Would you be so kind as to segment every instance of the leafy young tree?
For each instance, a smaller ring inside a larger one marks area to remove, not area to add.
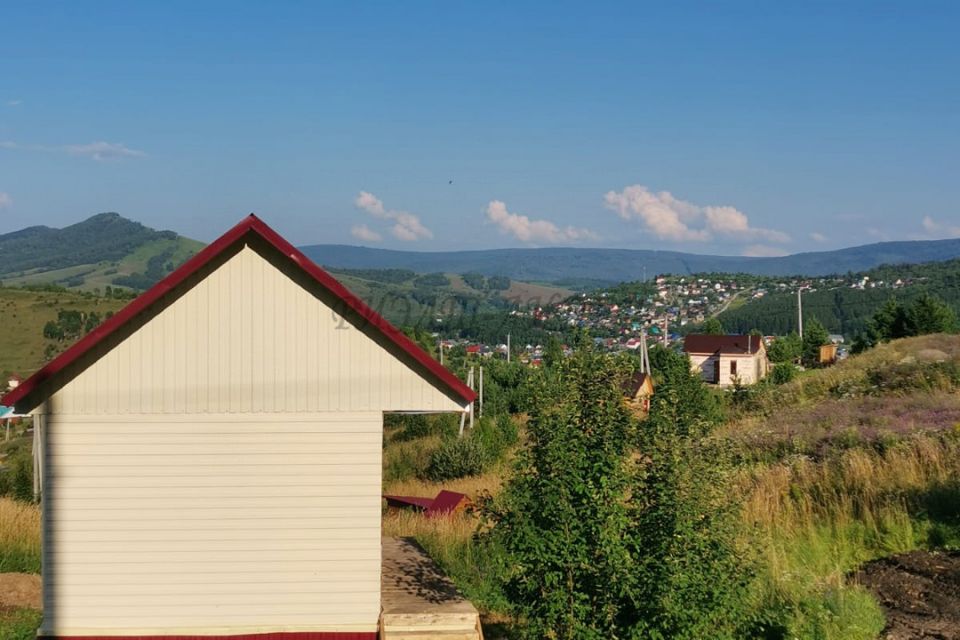
[[[829,334],[825,327],[815,318],[809,320],[804,328],[802,356],[802,361],[805,367],[813,367],[819,364],[821,346],[830,343]]]
[[[560,364],[563,359],[563,348],[561,342],[555,335],[551,335],[544,346],[543,357],[544,364],[548,367],[554,367]]]
[[[621,373],[612,360],[589,349],[581,349],[576,355],[561,362],[557,375],[541,376],[536,389],[539,401],[531,412],[527,427],[529,446],[520,454],[516,472],[489,514],[495,524],[491,536],[505,552],[505,591],[525,622],[523,633],[526,638],[587,639],[626,638],[631,617],[624,612],[631,584],[635,581],[635,567],[628,549],[630,530],[625,502],[628,495],[626,453],[634,423],[620,396]]]
[[[686,355],[655,344],[649,351],[655,387],[651,408],[651,416],[658,415],[659,420],[647,420],[646,429],[655,428],[659,425],[671,424],[671,430],[681,430],[684,436],[691,425],[700,425],[697,432],[702,434],[714,426],[722,422],[724,418],[720,401],[703,382],[697,373],[692,372],[689,359]],[[669,401],[671,406],[664,405]]]
[[[648,420],[640,428],[638,441],[641,461],[635,476],[630,516],[632,552],[637,564],[633,598],[638,607],[633,637],[690,639],[740,637],[741,613],[752,566],[736,545],[739,508],[725,488],[727,468],[722,454],[704,439],[720,419],[715,399],[683,355],[663,350],[656,353],[658,381]]]
[[[711,335],[723,335],[726,333],[722,324],[718,318],[714,317],[710,317],[705,321],[701,327],[701,333]]]
[[[801,357],[803,349],[803,343],[799,336],[795,331],[788,334],[777,338],[773,341],[768,350],[768,356],[771,362],[778,363],[791,363],[796,361]]]

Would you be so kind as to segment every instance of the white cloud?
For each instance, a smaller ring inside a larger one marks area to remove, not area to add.
[[[668,192],[653,193],[642,185],[627,186],[622,192],[609,191],[604,197],[605,206],[614,211],[624,220],[639,218],[647,228],[659,238],[676,241],[705,241],[710,239],[706,229],[694,229],[688,226],[699,218],[700,212],[695,205],[675,198]]]
[[[123,143],[112,143],[101,141],[91,143],[80,145],[68,145],[63,148],[70,154],[77,156],[88,157],[98,161],[127,158],[142,157],[146,155],[144,152],[126,147]]]
[[[0,210],[2,210],[11,207],[13,204],[13,200],[9,194],[4,192],[0,192]]]
[[[18,99],[13,99],[5,101],[5,105],[9,107],[15,107],[20,106],[23,102],[22,100]]]
[[[386,211],[382,201],[371,193],[365,191],[361,191],[355,200],[355,206],[379,218],[386,218]]]
[[[487,219],[498,227],[501,233],[511,235],[524,242],[531,243],[543,242],[553,244],[568,242],[573,242],[598,238],[597,234],[590,230],[569,226],[562,228],[547,220],[532,220],[524,215],[514,214],[509,212],[504,202],[497,200],[493,200],[488,205],[486,211]]]
[[[620,192],[610,191],[604,196],[605,207],[617,213],[624,220],[638,220],[652,233],[659,238],[672,241],[696,241],[703,242],[711,240],[717,235],[747,241],[760,240],[779,243],[789,242],[791,237],[780,231],[750,226],[748,216],[732,206],[701,206],[675,197],[668,191],[653,192],[643,185],[630,185]]]
[[[888,241],[889,237],[885,232],[875,227],[870,227],[866,229],[867,235],[875,239],[883,241]]]
[[[787,255],[789,254],[787,252],[778,247],[773,247],[765,245],[756,244],[745,247],[742,252],[742,255],[748,257],[779,257]]]
[[[145,157],[146,155],[143,151],[132,149],[120,143],[112,143],[101,141],[94,142],[89,144],[52,146],[32,144],[22,144],[14,141],[6,140],[0,142],[0,149],[55,153],[66,153],[74,156],[91,158],[98,161]]]
[[[827,242],[828,239],[827,236],[819,232],[811,232],[809,235],[810,238],[816,242],[821,243]]]
[[[379,219],[391,221],[394,223],[390,230],[394,237],[406,241],[414,241],[433,237],[432,231],[425,226],[416,215],[403,211],[388,209],[384,206],[383,202],[373,194],[362,190],[354,200],[356,207]]]
[[[944,238],[952,238],[960,236],[960,226],[954,226],[948,223],[944,224],[936,221],[930,216],[925,216],[922,220],[922,225],[927,237],[931,239]]]
[[[370,228],[365,224],[361,224],[355,225],[351,228],[351,235],[360,240],[368,242],[378,242],[382,240],[382,236],[378,233]]]

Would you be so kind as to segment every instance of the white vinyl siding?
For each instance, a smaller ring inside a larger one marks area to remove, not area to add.
[[[380,605],[380,494],[382,414],[378,412],[330,414],[132,415],[105,417],[58,415],[44,417],[47,477],[44,489],[44,582],[45,614],[42,635],[116,635],[213,633],[227,628],[230,634],[260,631],[333,630],[376,631]]]
[[[401,411],[461,411],[462,403],[440,390],[382,344],[385,340],[360,322],[357,327],[248,246],[243,249],[107,353],[91,364],[92,354],[74,367],[88,366],[49,399],[45,412],[77,415],[311,412],[384,410]]]

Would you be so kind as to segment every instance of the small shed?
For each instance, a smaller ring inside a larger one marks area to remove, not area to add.
[[[838,347],[838,343],[831,343],[829,344],[821,345],[819,348],[819,364],[825,366],[835,364],[837,360]]]
[[[636,371],[630,377],[625,379],[622,385],[622,391],[626,405],[637,415],[644,418],[650,411],[651,400],[654,390],[652,378],[647,372]]]
[[[251,215],[4,397],[3,403],[33,414],[42,499],[44,620],[38,634],[43,637],[218,638],[258,635],[268,638],[374,640],[381,611],[381,474],[383,412],[465,412],[476,396],[469,388],[255,216]]]

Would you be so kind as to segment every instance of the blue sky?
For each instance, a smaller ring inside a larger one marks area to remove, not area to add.
[[[887,240],[960,236],[960,43],[960,3],[777,3],[250,3],[232,2],[5,3],[0,16],[0,233],[35,224],[62,226],[106,210],[208,242],[252,210],[297,244],[342,243],[420,250],[562,245],[677,249],[705,253],[774,255]]]

